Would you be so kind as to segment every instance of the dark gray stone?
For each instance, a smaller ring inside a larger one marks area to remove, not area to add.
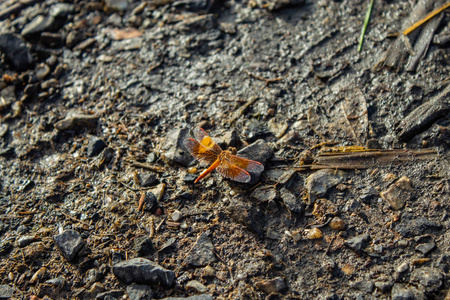
[[[72,261],[78,254],[80,250],[84,245],[83,240],[81,236],[77,231],[71,230],[67,230],[62,233],[54,236],[54,239],[59,248],[63,255],[68,261]]]
[[[401,221],[395,226],[395,230],[400,234],[405,237],[413,237],[418,235],[422,235],[428,233],[432,233],[441,228],[441,225],[434,221],[429,220],[424,217],[416,217],[412,214],[408,213],[404,213],[401,218]]]
[[[369,234],[362,234],[360,235],[359,235],[347,240],[345,243],[346,245],[354,251],[358,253],[362,253],[363,249],[364,250],[371,238],[370,238]]]
[[[431,243],[426,243],[417,245],[415,248],[415,250],[420,252],[424,255],[426,255],[435,249],[436,246],[434,242],[429,242]]]
[[[148,187],[158,182],[158,180],[155,174],[145,173],[141,173],[138,173],[138,179],[141,187]]]
[[[24,27],[21,33],[21,35],[25,37],[25,38],[38,37],[39,34],[45,31],[53,31],[55,28],[56,23],[55,22],[55,18],[52,16],[48,16],[38,15],[30,22]]]
[[[166,241],[158,252],[165,253],[169,253],[176,249],[177,244],[176,239],[174,236]]]
[[[185,263],[191,266],[196,267],[200,267],[208,265],[216,261],[216,258],[214,252],[214,247],[206,232],[200,235],[191,250],[188,254],[185,260]]]
[[[24,247],[38,240],[36,238],[35,236],[26,235],[19,238],[16,242],[17,246],[22,247]]]
[[[184,147],[183,143],[184,139],[188,137],[189,133],[189,129],[184,128],[182,129],[175,129],[168,133],[162,147],[162,150],[164,154],[163,159],[166,163],[171,164],[175,164],[173,163],[180,164],[186,166],[190,165],[194,160],[194,159],[190,154]]]
[[[310,175],[307,179],[305,187],[306,187],[308,193],[308,197],[309,203],[307,204],[312,204],[318,197],[322,197],[327,193],[329,189],[341,183],[345,180],[345,174],[343,171],[330,169],[324,169],[316,172]]]
[[[143,258],[135,258],[125,261],[123,261],[113,266],[113,273],[118,279],[126,284],[132,283],[132,282],[140,284],[150,284],[148,285],[157,284],[161,284],[168,287],[172,286],[175,282],[175,272],[165,269],[156,263],[150,260]]]
[[[126,293],[128,296],[129,300],[149,300],[153,299],[153,292],[149,286],[145,285],[142,285],[132,284],[126,287]]]
[[[264,213],[257,207],[251,203],[247,202],[243,198],[239,197],[234,197],[230,202],[230,204],[227,209],[230,214],[231,218],[235,221],[247,227],[251,231],[257,234],[262,237],[264,233],[264,227],[266,222]]]
[[[154,253],[155,252],[151,238],[145,236],[143,237],[139,237],[135,238],[134,243],[134,248],[138,255],[142,257],[145,256],[147,256]]]
[[[0,34],[0,50],[4,53],[7,58],[12,64],[16,71],[23,71],[31,68],[34,64],[34,60],[31,54],[30,49],[27,45],[25,41],[20,35],[10,33]]]
[[[90,157],[96,156],[101,153],[103,149],[107,146],[105,142],[101,139],[97,137],[92,137],[94,138],[91,138],[88,144],[87,151],[87,155]]]
[[[161,299],[162,300],[211,300],[215,299],[210,295],[206,294],[202,294],[200,295],[196,295],[188,297],[169,297]]]
[[[372,282],[363,280],[361,281],[357,281],[351,284],[351,287],[357,290],[364,291],[362,292],[370,293],[372,292],[374,288],[374,284]]]
[[[301,199],[297,197],[288,190],[286,188],[282,188],[280,191],[280,196],[283,202],[286,206],[289,211],[299,214],[303,212],[304,207],[302,206],[304,205],[302,200]]]

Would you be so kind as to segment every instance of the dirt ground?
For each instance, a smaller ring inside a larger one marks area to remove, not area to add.
[[[446,10],[407,36],[398,34],[445,1],[375,1],[361,51],[356,50],[369,1],[234,0],[224,1],[192,0],[113,0],[95,1],[31,0],[20,1],[5,0],[0,5],[1,82],[0,90],[0,299],[161,299],[171,297],[208,299],[448,299],[450,263],[450,155],[449,14]],[[266,168],[262,174],[253,174],[250,183],[235,183],[216,172],[197,183],[193,182],[203,169],[186,150],[182,141],[193,134],[189,131],[200,126],[223,148],[236,147],[240,156],[259,161]]]

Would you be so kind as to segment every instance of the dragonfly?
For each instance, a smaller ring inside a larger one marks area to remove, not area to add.
[[[251,178],[250,173],[260,173],[264,170],[264,166],[260,163],[256,161],[237,156],[235,148],[231,147],[227,150],[222,150],[212,139],[206,131],[201,128],[194,128],[193,132],[195,139],[190,138],[184,139],[184,145],[191,155],[202,164],[210,166],[201,173],[194,183],[196,183],[214,170],[215,170],[223,176],[237,182],[246,183],[250,182]]]

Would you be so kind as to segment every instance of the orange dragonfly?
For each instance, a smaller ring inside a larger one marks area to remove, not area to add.
[[[222,150],[211,138],[206,131],[201,128],[195,128],[193,131],[195,139],[190,138],[184,139],[184,146],[194,158],[198,160],[201,164],[210,165],[206,170],[202,172],[198,178],[194,182],[195,184],[215,169],[223,176],[232,180],[243,183],[250,182],[251,176],[249,172],[254,173],[260,173],[264,170],[264,166],[259,162],[237,156],[236,155],[236,148],[230,148],[227,150]]]

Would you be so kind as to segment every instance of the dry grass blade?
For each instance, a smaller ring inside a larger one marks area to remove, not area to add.
[[[420,20],[416,22],[411,26],[405,30],[403,31],[403,35],[407,35],[425,23],[443,11],[449,7],[450,7],[450,2],[445,4],[439,8],[435,10],[434,10],[428,14],[423,18]]]

